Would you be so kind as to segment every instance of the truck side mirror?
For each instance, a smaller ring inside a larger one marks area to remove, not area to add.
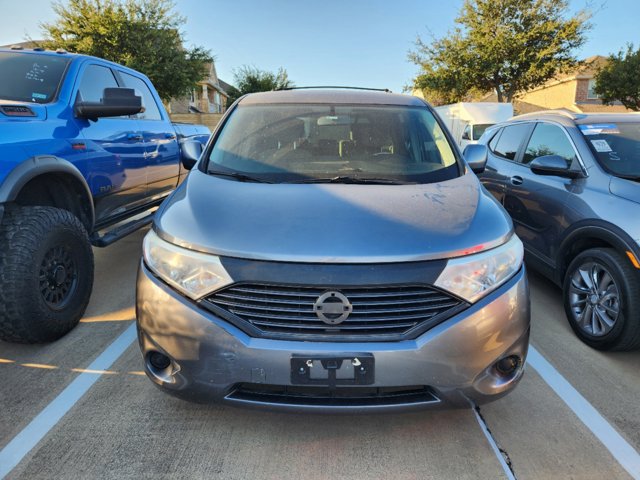
[[[199,159],[202,153],[203,147],[201,143],[194,139],[185,139],[181,144],[181,159],[183,167],[188,170],[192,169]]]
[[[464,159],[471,170],[477,174],[482,173],[485,169],[488,156],[488,150],[485,144],[470,144],[465,147],[463,154]]]
[[[470,133],[471,129],[470,125],[467,125],[464,130],[462,134],[461,139],[466,140],[470,140],[471,138]]]
[[[80,118],[91,119],[95,119],[103,117],[112,117],[133,115],[142,111],[142,101],[141,97],[136,95],[134,89],[126,88],[105,88],[103,92],[103,97],[101,102],[88,102],[82,101],[76,102],[74,109],[76,116]]]

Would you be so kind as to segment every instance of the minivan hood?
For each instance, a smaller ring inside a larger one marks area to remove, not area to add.
[[[165,240],[192,249],[224,256],[264,260],[321,263],[377,263],[426,260],[452,257],[497,246],[509,238],[512,231],[511,221],[502,208],[471,173],[440,183],[416,185],[286,184],[245,183],[213,176],[194,170],[156,215],[154,228]]]
[[[640,204],[640,183],[630,180],[613,176],[612,175],[610,182],[609,189],[612,194],[630,201],[635,202]]]

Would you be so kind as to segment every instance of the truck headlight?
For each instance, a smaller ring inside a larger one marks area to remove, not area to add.
[[[471,303],[475,302],[504,283],[521,269],[524,254],[522,242],[515,234],[505,244],[487,251],[476,254],[450,259],[445,268],[436,281],[435,285],[460,297]]]
[[[162,239],[152,230],[145,236],[143,244],[143,257],[146,264],[157,276],[176,289],[192,299],[198,299],[205,295],[234,282],[221,263],[219,257],[194,251],[177,246]]]

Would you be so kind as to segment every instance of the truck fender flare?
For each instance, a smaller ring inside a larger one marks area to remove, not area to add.
[[[0,185],[0,205],[6,203],[15,201],[23,187],[31,180],[41,175],[53,173],[60,173],[72,176],[82,187],[88,201],[87,210],[89,217],[90,224],[94,225],[95,213],[92,194],[87,182],[81,172],[73,164],[66,160],[52,155],[41,155],[32,157],[20,163],[11,171]]]

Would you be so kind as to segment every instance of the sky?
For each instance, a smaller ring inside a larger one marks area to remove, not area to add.
[[[290,78],[297,86],[332,85],[386,88],[399,93],[418,72],[418,67],[407,60],[407,55],[419,34],[424,40],[443,37],[452,27],[464,0],[176,0],[176,11],[188,19],[183,28],[187,45],[197,45],[210,49],[215,58],[218,77],[232,84],[234,69],[247,65],[274,72],[280,67],[286,68]],[[576,12],[589,4],[594,12],[587,42],[577,53],[579,58],[616,52],[630,42],[640,47],[640,0],[570,0],[570,12]],[[35,39],[42,38],[40,23],[56,20],[50,0],[0,0],[3,22],[0,31],[0,45],[23,41],[29,36]]]

